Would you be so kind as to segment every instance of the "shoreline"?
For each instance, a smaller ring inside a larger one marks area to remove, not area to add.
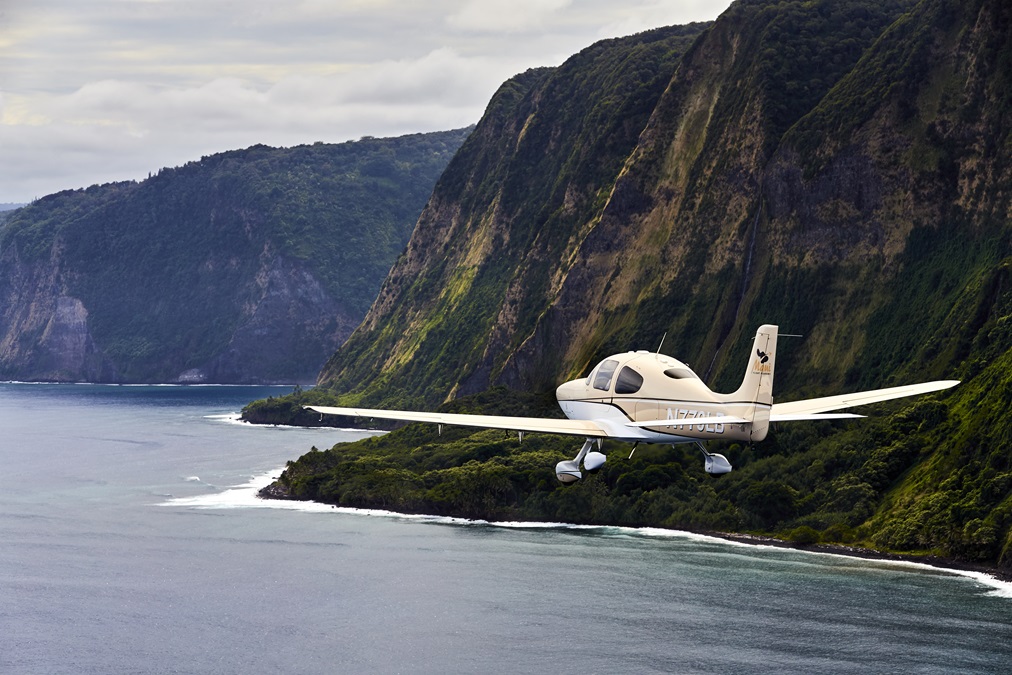
[[[759,546],[764,545],[780,548],[843,556],[861,559],[911,563],[960,572],[969,572],[988,575],[1002,582],[1012,583],[1012,571],[984,564],[975,563],[945,556],[891,553],[843,544],[822,543],[808,544],[799,544],[769,536],[711,531],[698,531],[697,533],[743,544]]]
[[[669,530],[674,533],[681,532],[705,536],[750,546],[764,546],[870,560],[907,563],[927,566],[956,573],[969,573],[986,575],[1004,583],[1012,583],[1012,571],[984,564],[980,564],[944,556],[889,553],[871,549],[841,544],[818,543],[814,544],[798,544],[770,536],[705,530],[658,528],[651,526],[639,526],[645,528]],[[258,499],[321,504],[325,503],[308,500],[294,499],[277,480],[255,491]],[[326,504],[334,508],[356,508]],[[475,520],[465,516],[457,516],[465,520]],[[611,527],[599,524],[589,527]],[[487,521],[495,525],[497,521]]]

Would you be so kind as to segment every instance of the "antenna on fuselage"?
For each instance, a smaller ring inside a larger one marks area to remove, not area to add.
[[[656,354],[660,355],[661,349],[666,338],[667,332],[666,330],[663,335],[659,345],[656,351]]]

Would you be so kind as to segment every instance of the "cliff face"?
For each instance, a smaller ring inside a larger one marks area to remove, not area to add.
[[[756,449],[729,448],[737,471],[714,488],[688,476],[684,461],[667,462],[668,487],[657,487],[634,468],[617,467],[592,489],[610,495],[597,512],[609,522],[646,522],[680,526],[750,528],[814,527],[834,541],[855,541],[897,550],[928,550],[1012,565],[1012,426],[1006,411],[1012,392],[1012,235],[1012,67],[1012,8],[1001,0],[892,2],[739,0],[712,25],[654,32],[593,46],[554,70],[534,72],[505,84],[471,138],[442,176],[412,238],[362,325],[328,363],[318,380],[347,404],[432,405],[495,384],[546,392],[612,352],[655,347],[666,332],[665,350],[687,360],[717,390],[736,385],[756,326],[768,322],[805,337],[782,342],[776,381],[783,400],[937,378],[964,380],[941,401],[919,400],[879,423],[852,429],[791,427]],[[544,518],[569,516],[548,506],[592,498],[557,495],[531,497]],[[644,87],[624,87],[636,74]],[[627,488],[645,482],[641,497]]]
[[[785,354],[784,386],[798,390],[887,382],[932,361],[931,373],[949,372],[959,362],[932,346],[948,340],[947,314],[974,275],[987,277],[1004,256],[1009,193],[1007,71],[1000,65],[1008,28],[999,3],[908,2],[737,3],[712,25],[654,32],[593,46],[557,69],[529,73],[505,84],[469,141],[441,179],[408,245],[360,329],[320,374],[320,382],[351,400],[392,403],[398,396],[430,404],[497,384],[542,390],[580,373],[606,353],[667,342],[717,386],[732,386],[755,325],[773,320],[807,337]]]
[[[381,288],[377,301],[350,343],[329,361],[320,381],[354,393],[366,402],[395,396],[416,403],[478,389],[501,376],[504,361],[527,334],[550,293],[556,292],[566,270],[574,261],[582,239],[594,228],[614,182],[683,53],[704,27],[698,25],[653,31],[593,45],[557,68],[528,72],[504,84],[490,102],[486,114],[439,181],[407,247]]]
[[[6,271],[0,289],[0,326],[6,327],[0,346],[0,352],[9,359],[24,364],[18,379],[107,381],[115,378],[115,370],[97,349],[88,327],[88,313],[80,299],[65,295],[59,277],[59,247],[55,247],[50,260],[27,263],[20,260],[16,250],[5,251],[0,261],[0,267]]]
[[[360,321],[393,260],[402,249],[438,175],[469,132],[461,131],[286,149],[259,147],[217,155],[174,169],[167,169],[143,182],[106,185],[49,196],[11,214],[0,226],[0,378],[24,380],[150,382],[307,382]]]
[[[786,131],[820,102],[911,2],[737,3],[712,25],[665,29],[592,46],[557,69],[508,82],[440,181],[403,257],[397,262],[361,328],[325,367],[319,382],[366,404],[405,395],[432,403],[497,384],[542,390],[581,372],[606,353],[657,344],[665,332],[679,354],[719,381],[741,335],[755,331],[745,294],[769,257],[764,242],[771,223],[762,201],[767,169]]]

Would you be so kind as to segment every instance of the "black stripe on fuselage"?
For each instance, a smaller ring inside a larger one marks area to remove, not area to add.
[[[616,400],[624,402],[634,403],[655,403],[659,405],[676,405],[680,404],[691,405],[718,405],[722,406],[733,405],[753,405],[771,408],[771,404],[763,403],[750,400],[738,401],[711,401],[689,400],[647,399],[639,399],[610,396],[593,399],[567,399],[559,402],[560,404],[565,403],[591,403],[609,405],[620,408],[619,404],[615,403]]]

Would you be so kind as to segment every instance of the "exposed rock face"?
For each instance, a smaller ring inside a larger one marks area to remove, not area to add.
[[[210,382],[237,382],[257,380],[281,381],[295,373],[300,381],[309,381],[322,365],[325,356],[319,349],[319,345],[340,345],[355,328],[355,315],[342,307],[304,267],[278,256],[266,256],[255,281],[257,300],[248,306],[225,350],[203,366],[181,374],[179,380],[183,381],[184,376]]]
[[[40,349],[53,355],[53,375],[72,372],[95,352],[95,347],[87,325],[88,313],[79,299],[60,295],[57,299],[55,311],[46,326],[40,338],[39,345]]]
[[[405,251],[389,274],[369,315],[346,347],[337,353],[321,374],[320,382],[366,393],[363,402],[389,397],[391,380],[402,403],[479,389],[500,378],[505,364],[534,327],[547,298],[557,293],[585,238],[597,228],[601,206],[611,198],[610,184],[622,169],[682,53],[704,29],[703,25],[663,29],[593,45],[557,68],[529,71],[505,83],[492,99],[483,118],[438,183]],[[538,379],[553,380],[560,367],[556,350],[553,365],[537,374]],[[641,208],[631,193],[627,208]]]
[[[26,263],[20,260],[15,250],[8,250],[0,259],[0,377],[33,381],[103,381],[115,378],[115,369],[96,347],[88,326],[88,313],[80,299],[65,295],[60,272],[60,246],[55,246],[52,258],[45,263]],[[10,368],[12,363],[22,364],[19,369]]]
[[[262,267],[249,290],[250,297],[225,348],[211,360],[158,381],[186,383],[242,383],[311,381],[330,352],[338,347],[355,328],[356,317],[332,297],[306,268],[277,254],[263,254]],[[30,381],[119,381],[119,373],[97,345],[89,327],[89,312],[80,299],[66,295],[67,290],[61,279],[59,254],[45,263],[21,264],[12,250],[0,263],[0,312],[0,377]]]

